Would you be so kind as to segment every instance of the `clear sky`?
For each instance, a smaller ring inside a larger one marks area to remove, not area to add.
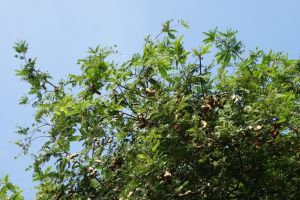
[[[262,49],[288,52],[291,58],[300,58],[299,38],[300,34],[300,0],[294,0],[187,0],[183,1],[175,0],[75,0],[0,0],[0,125],[1,129],[0,152],[0,177],[7,173],[11,175],[12,181],[20,186],[25,192],[26,199],[33,199],[34,193],[31,177],[31,173],[24,170],[30,163],[30,158],[22,156],[17,159],[13,159],[20,151],[11,141],[16,141],[15,126],[30,124],[33,112],[31,108],[18,105],[19,97],[27,91],[28,85],[16,78],[13,71],[21,65],[14,57],[14,53],[12,47],[15,41],[26,39],[29,43],[29,52],[31,56],[38,58],[38,65],[51,73],[58,79],[70,72],[75,73],[79,68],[76,64],[76,60],[85,56],[88,47],[94,47],[99,44],[105,46],[117,45],[120,52],[120,59],[125,59],[133,53],[141,50],[144,37],[149,34],[157,34],[160,30],[162,23],[170,18],[183,19],[189,22],[190,29],[182,32],[185,36],[185,43],[188,48],[200,46],[203,37],[202,32],[217,27],[221,30],[231,28],[239,31],[239,37],[248,48],[252,49],[258,46]]]

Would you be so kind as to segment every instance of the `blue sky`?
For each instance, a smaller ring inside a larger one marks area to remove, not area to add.
[[[27,40],[30,46],[29,53],[32,57],[37,57],[40,68],[48,71],[54,75],[57,79],[62,78],[68,73],[76,73],[79,68],[76,64],[76,60],[85,56],[88,47],[94,47],[99,44],[103,46],[112,46],[116,44],[120,53],[120,59],[127,59],[132,53],[141,51],[144,37],[149,34],[156,35],[159,31],[163,22],[169,19],[183,19],[189,22],[191,28],[182,32],[185,36],[185,44],[188,49],[199,46],[203,37],[202,32],[217,27],[221,30],[231,28],[239,31],[238,36],[250,50],[258,46],[262,49],[267,50],[283,51],[289,53],[291,58],[300,58],[299,44],[300,26],[300,0],[211,0],[207,1],[201,0],[154,0],[150,1],[142,0],[71,0],[0,0],[0,108],[1,112],[0,119],[1,134],[0,147],[0,177],[7,173],[11,174],[11,179],[24,190],[26,199],[33,199],[34,193],[30,172],[25,172],[25,168],[30,164],[30,158],[22,156],[17,159],[13,158],[21,152],[11,141],[16,141],[15,126],[30,124],[33,112],[31,108],[18,105],[19,97],[26,92],[28,86],[17,78],[14,71],[21,65],[14,57],[12,46],[17,40]]]

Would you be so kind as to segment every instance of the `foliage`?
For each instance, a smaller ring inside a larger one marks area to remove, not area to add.
[[[36,111],[33,126],[20,128],[18,132],[25,140],[16,142],[27,153],[32,142],[39,139],[43,144],[35,156],[32,167],[34,171],[34,180],[39,182],[36,199],[135,199],[297,199],[300,195],[300,154],[299,123],[300,61],[290,60],[285,54],[272,52],[266,53],[259,49],[245,53],[243,45],[236,37],[236,31],[221,32],[216,29],[207,33],[202,47],[189,51],[184,48],[182,36],[178,36],[171,19],[163,25],[162,33],[155,37],[148,36],[145,40],[143,51],[134,55],[127,61],[121,64],[114,63],[112,57],[117,52],[112,48],[90,48],[87,57],[77,61],[81,68],[81,74],[70,74],[67,78],[56,83],[48,73],[39,71],[36,66],[36,59],[26,57],[28,46],[26,42],[20,42],[15,44],[16,56],[26,63],[16,74],[31,85],[28,97],[23,97],[19,103],[31,104]],[[180,21],[183,26],[187,27],[186,22]]]
[[[9,180],[9,176],[7,175],[2,179],[0,179],[0,199],[3,200],[23,200],[22,191],[16,186],[12,184]]]

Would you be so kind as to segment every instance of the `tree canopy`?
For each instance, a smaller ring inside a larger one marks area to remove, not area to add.
[[[39,70],[36,63],[36,58],[27,58],[28,44],[24,41],[17,42],[14,47],[18,57],[24,64],[16,73],[31,86],[28,95],[21,98],[20,103],[31,105],[35,111],[33,125],[19,128],[17,132],[23,137],[17,143],[25,153],[33,153],[34,161],[31,167],[34,173],[33,180],[38,182],[36,200],[51,199],[172,199],[298,199],[300,195],[300,117],[300,60],[293,60],[283,53],[267,52],[257,49],[246,52],[242,42],[237,39],[235,31],[230,30],[222,32],[217,29],[204,33],[203,46],[188,51],[184,46],[183,39],[174,28],[174,21],[170,20],[165,23],[160,34],[156,37],[146,36],[142,52],[135,54],[123,63],[114,62],[114,56],[118,55],[115,48],[90,48],[86,57],[77,61],[81,69],[81,74],[70,74],[63,80],[55,81],[50,74]],[[30,144],[37,141],[42,144],[37,152],[30,152]],[[183,20],[177,22],[184,27],[189,27]]]

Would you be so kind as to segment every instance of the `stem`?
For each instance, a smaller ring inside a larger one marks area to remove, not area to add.
[[[44,81],[50,85],[54,88],[57,89],[57,85],[56,87],[54,84],[47,80],[47,78],[44,78]],[[23,55],[25,63],[26,64],[28,64],[28,61],[25,54]],[[39,71],[36,71],[34,68],[35,72],[37,72]]]
[[[230,51],[235,55],[242,61],[243,61],[245,60],[241,57],[240,56],[238,53],[232,50]],[[253,73],[251,69],[250,70],[249,66],[246,66],[248,70],[251,74],[252,76],[253,74]]]
[[[203,68],[202,63],[202,59],[203,59],[201,55],[199,55],[199,75],[202,76],[202,66]],[[200,84],[202,92],[202,94],[201,95],[203,99],[205,95],[204,86],[202,80],[201,80]]]
[[[59,88],[45,78],[44,81],[50,85],[54,88],[56,89]]]
[[[154,39],[156,40],[163,32],[161,31]]]
[[[127,116],[131,117],[131,119],[136,119],[137,117],[122,111],[121,110],[122,114],[128,115]]]
[[[126,98],[125,100],[127,104],[131,110],[131,111],[137,115],[138,115],[136,111],[134,110],[132,106],[128,101]],[[124,93],[122,89],[121,89],[119,85],[118,86],[118,87],[122,93]]]
[[[105,188],[106,187],[102,182],[102,181],[95,176],[94,178],[98,181],[97,182],[101,184],[103,188],[104,187]]]

